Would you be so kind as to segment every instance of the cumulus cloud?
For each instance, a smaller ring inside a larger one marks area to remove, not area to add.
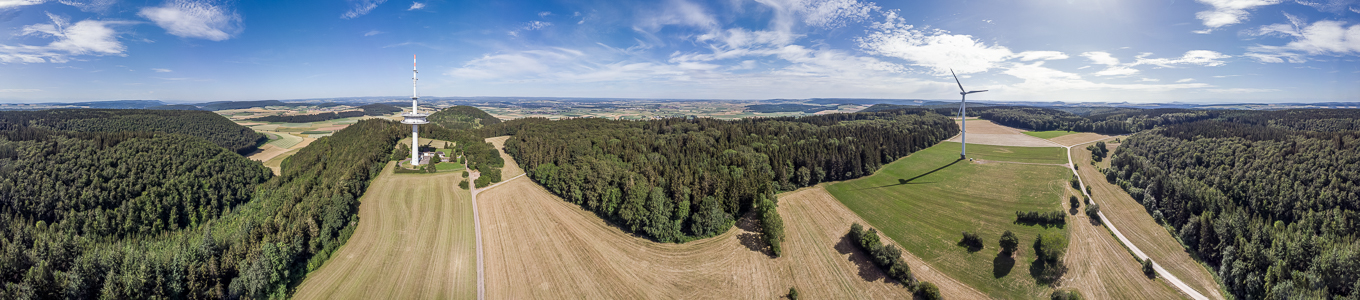
[[[1080,75],[1044,67],[1044,61],[1039,61],[1031,64],[1014,63],[1002,73],[1022,79],[1023,82],[1006,88],[1018,94],[1044,94],[1062,90],[1094,90],[1105,89],[1156,92],[1211,87],[1202,83],[1152,84],[1119,84],[1097,83],[1083,79]]]
[[[1226,26],[1240,23],[1248,19],[1250,10],[1257,7],[1277,4],[1282,2],[1282,0],[1196,0],[1196,1],[1210,6],[1211,10],[1203,11],[1196,13],[1196,18],[1200,19],[1207,28],[1199,31],[1194,31],[1197,33],[1207,34],[1218,28]]]
[[[124,56],[125,46],[117,40],[117,32],[110,26],[130,24],[132,22],[117,21],[83,20],[71,25],[67,19],[53,14],[47,13],[53,23],[28,25],[21,29],[19,35],[24,36],[50,37],[56,39],[45,46],[18,45],[14,46],[0,44],[0,62],[45,63],[43,62],[62,63],[69,61],[71,56],[88,55],[100,56],[109,55],[115,55]]]
[[[176,0],[165,3],[161,6],[144,8],[137,14],[152,21],[172,35],[187,38],[198,38],[216,41],[226,40],[241,32],[241,17],[236,13],[225,8],[202,1]]]
[[[340,16],[344,19],[353,19],[367,14],[378,6],[387,0],[347,0],[352,4],[352,8]],[[411,6],[414,10],[415,5]],[[425,5],[421,4],[422,8]]]
[[[1266,45],[1257,45],[1248,48],[1248,52],[1244,55],[1262,62],[1273,63],[1280,63],[1286,61],[1293,63],[1302,63],[1308,60],[1307,56],[1318,55],[1340,56],[1355,55],[1360,55],[1360,24],[1346,26],[1346,22],[1330,20],[1323,20],[1305,26],[1303,22],[1295,21],[1290,24],[1275,24],[1263,26],[1254,34],[1259,35],[1272,35],[1281,36],[1294,39],[1287,44],[1278,46]]]
[[[425,3],[417,2],[413,2],[413,3],[408,10],[408,11],[419,10],[425,8],[426,4]]]
[[[874,30],[868,36],[857,39],[859,46],[869,54],[898,58],[910,61],[913,65],[931,68],[937,74],[947,74],[951,68],[958,73],[963,74],[984,72],[995,67],[999,63],[1014,55],[1008,48],[997,45],[988,45],[974,39],[969,35],[956,35],[944,30],[936,29],[918,29],[911,25],[903,23],[903,19],[897,17],[895,12],[887,12],[885,21],[872,26]]]
[[[850,22],[858,22],[868,19],[872,12],[879,9],[874,3],[866,3],[853,0],[764,0],[759,2],[776,7],[787,7],[789,11],[802,16],[804,23],[813,27],[828,28],[840,28]]]

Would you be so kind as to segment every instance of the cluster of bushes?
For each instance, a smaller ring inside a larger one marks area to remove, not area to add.
[[[1082,300],[1083,298],[1080,293],[1076,290],[1072,290],[1060,289],[1053,292],[1050,297],[1051,300]]]
[[[983,243],[981,239],[977,234],[972,232],[965,231],[961,233],[963,237],[959,244],[961,246],[965,246],[971,249],[980,249],[984,247]]]
[[[1095,222],[1100,222],[1099,214],[1100,212],[1100,208],[1099,204],[1089,203],[1085,210],[1086,215],[1092,220],[1097,221]]]
[[[916,295],[925,299],[941,299],[938,288],[932,283],[916,280],[909,267],[901,257],[902,250],[893,245],[884,245],[879,238],[877,230],[872,228],[865,230],[860,224],[856,223],[851,226],[849,237],[863,250],[868,253],[874,263],[886,272],[887,276],[902,283],[912,290]]]
[[[761,195],[759,213],[762,227],[762,231],[765,241],[769,244],[774,255],[778,257],[782,255],[782,243],[784,239],[784,227],[782,219],[777,210],[777,203]]]
[[[1074,210],[1079,208],[1080,206],[1080,202],[1078,198],[1074,195],[1073,195],[1069,197],[1069,200],[1070,208]]]
[[[1017,218],[1016,223],[1029,224],[1052,225],[1066,224],[1065,223],[1066,214],[1061,211],[1037,212],[1039,211],[1016,211]]]
[[[1063,258],[1068,242],[1067,238],[1060,233],[1046,235],[1042,234],[1037,236],[1034,242],[1033,248],[1036,254],[1036,260],[1031,264],[1039,269],[1036,279],[1041,283],[1054,283],[1065,273],[1067,269],[1064,263]]]
[[[1153,261],[1151,257],[1141,261],[1143,273],[1150,278],[1155,278],[1157,274],[1156,274]]]
[[[1087,146],[1087,150],[1091,151],[1092,155],[1092,159],[1096,162],[1102,161],[1107,156],[1109,151],[1106,145],[1103,141],[1099,141],[1094,145]]]

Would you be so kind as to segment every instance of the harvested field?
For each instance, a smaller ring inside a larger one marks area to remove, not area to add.
[[[1084,183],[1091,187],[1093,201],[1099,204],[1103,213],[1119,230],[1128,239],[1137,247],[1152,258],[1159,265],[1197,291],[1207,297],[1214,299],[1225,299],[1217,283],[1210,272],[1202,265],[1192,259],[1180,243],[1163,227],[1156,222],[1147,212],[1144,207],[1116,185],[1109,183],[1097,168],[1090,168],[1091,152],[1084,149],[1085,144],[1072,147],[1071,154],[1074,163],[1087,167],[1079,168],[1078,172],[1082,177]]]
[[[418,174],[392,174],[390,162],[360,200],[360,223],[352,237],[320,268],[309,274],[293,296],[300,299],[384,299],[445,298],[474,299],[477,295],[475,246],[470,192],[456,188],[458,173]]]
[[[571,298],[604,299],[704,298],[771,299],[782,297],[792,286],[812,299],[910,298],[910,291],[898,284],[886,282],[881,272],[866,261],[867,256],[852,247],[844,237],[851,222],[863,222],[817,187],[781,195],[781,213],[788,224],[785,257],[773,258],[767,255],[751,218],[743,218],[738,227],[715,237],[683,244],[657,243],[627,234],[588,212],[551,194],[527,178],[520,178],[479,193],[483,230],[487,299]],[[947,297],[962,299],[977,299],[983,296],[923,266],[915,270],[918,275],[939,285]]]
[[[487,138],[486,142],[492,143],[495,148],[499,150],[501,156],[505,163],[501,173],[503,179],[508,179],[525,173],[512,157],[505,152],[504,147],[504,143],[510,136],[502,136],[500,137]]]
[[[254,152],[248,155],[247,154],[247,158],[252,160],[264,162],[269,160],[283,153],[288,151],[288,149],[278,147],[271,145],[267,144],[260,147]]]
[[[1016,224],[1016,211],[1048,211],[1063,210],[1062,203],[1066,203],[1064,188],[1072,173],[1066,166],[1002,163],[980,164],[958,160],[957,143],[942,143],[886,165],[872,176],[828,185],[826,189],[847,207],[912,254],[919,257],[933,268],[994,298],[1011,299],[1047,298],[1053,289],[1032,277],[1031,263],[1037,258],[1029,246],[1038,234],[1068,234],[1066,228]],[[1039,148],[986,146],[1011,151],[1009,159],[1066,163],[1062,148]],[[999,257],[998,239],[1007,230],[1014,232],[1022,243],[1014,257]],[[958,245],[962,231],[974,231],[985,242],[982,249],[970,249]],[[989,157],[982,151],[978,151],[979,158],[1002,161],[1007,160]]]
[[[970,118],[967,125],[968,141],[969,144],[980,144],[1006,146],[1027,147],[1053,147],[1060,146],[1047,140],[1023,134],[1020,130],[998,125],[986,120],[976,120]],[[957,135],[947,140],[953,142],[962,142],[962,135]]]
[[[1111,138],[1110,136],[1094,133],[1087,132],[1083,133],[1077,133],[1048,139],[1064,146],[1072,146],[1080,144],[1090,143]],[[1084,149],[1085,145],[1080,148]]]
[[[1044,139],[1050,139],[1054,138],[1075,133],[1076,132],[1061,130],[1053,130],[1051,131],[1023,131],[1022,133],[1026,135],[1032,136]]]
[[[1091,223],[1090,219],[1081,210],[1074,212],[1069,211],[1069,221],[1071,242],[1064,260],[1068,263],[1069,270],[1061,281],[1061,286],[1077,289],[1088,299],[1170,299],[1188,297],[1176,290],[1161,278],[1149,279],[1143,274],[1139,263],[1103,225]],[[1066,192],[1070,195],[1081,195],[1076,191],[1068,188]]]
[[[271,134],[279,138],[278,139],[270,141],[266,144],[285,149],[291,149],[300,143],[302,143],[306,138],[296,135],[288,133],[282,132],[265,132],[265,134]]]

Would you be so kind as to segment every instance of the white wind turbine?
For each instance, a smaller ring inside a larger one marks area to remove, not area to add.
[[[961,159],[966,159],[966,94],[985,92],[989,90],[966,91],[962,86],[956,74],[951,69],[951,73],[956,81],[960,89],[961,100],[960,113],[962,127],[961,132],[962,142]]]

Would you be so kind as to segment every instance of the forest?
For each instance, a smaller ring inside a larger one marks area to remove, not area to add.
[[[1082,116],[1056,109],[1029,107],[982,107],[970,109],[969,113],[1002,125],[1037,131],[1060,130],[1109,134],[1128,134],[1164,125],[1178,124],[1213,118],[1218,111],[1175,109],[1122,109]]]
[[[307,272],[320,266],[351,234],[357,221],[358,200],[370,180],[384,167],[396,141],[406,135],[405,125],[385,120],[364,120],[312,143],[284,161],[281,175],[272,177],[269,169],[200,138],[164,132],[84,132],[0,123],[0,185],[0,238],[0,284],[5,298],[100,298],[123,299],[170,298],[286,298]],[[61,124],[50,111],[38,111],[25,119]],[[159,117],[142,113],[142,118],[187,122],[194,119]]]
[[[1223,111],[1214,119],[1166,126],[1129,136],[1111,155],[1111,167],[1102,171],[1108,180],[1129,192],[1155,219],[1169,227],[1190,252],[1216,271],[1226,291],[1240,298],[1307,298],[1360,297],[1360,244],[1356,233],[1360,228],[1360,152],[1355,145],[1360,137],[1360,110],[1287,110],[1283,111]]]
[[[55,109],[39,111],[0,111],[0,131],[20,132],[32,129],[45,129],[74,132],[105,132],[109,133],[152,132],[182,134],[201,138],[237,153],[248,153],[255,150],[257,144],[264,136],[215,113],[204,111],[165,110],[103,109]],[[96,140],[108,138],[96,136]]]
[[[513,134],[504,147],[535,181],[565,199],[630,232],[662,242],[682,242],[723,233],[734,225],[734,219],[753,209],[764,199],[775,201],[775,193],[824,182],[851,179],[869,175],[883,165],[955,135],[960,129],[949,118],[924,109],[868,113],[836,114],[803,117],[761,118],[727,121],[704,118],[681,118],[640,121],[623,121],[589,118],[549,121],[510,121],[481,132]]]
[[[428,117],[430,122],[452,130],[467,130],[495,124],[501,123],[501,120],[477,108],[470,106],[459,105],[441,109]]]

